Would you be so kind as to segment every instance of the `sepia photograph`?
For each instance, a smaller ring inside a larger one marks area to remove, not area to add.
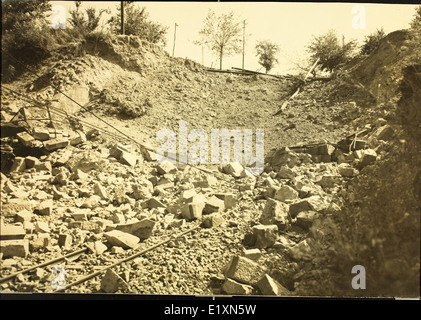
[[[1,136],[0,295],[4,298],[30,293],[40,297],[74,295],[79,297],[196,298],[224,299],[224,305],[210,305],[205,309],[168,303],[156,313],[163,315],[252,315],[262,311],[256,303],[234,304],[227,298],[273,298],[420,299],[421,129],[421,5],[384,3],[169,1],[92,1],[2,0],[1,87]]]

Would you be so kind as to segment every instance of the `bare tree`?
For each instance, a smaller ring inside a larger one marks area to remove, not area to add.
[[[220,69],[222,69],[222,61],[224,56],[229,56],[236,53],[240,53],[242,49],[241,45],[242,43],[242,21],[237,21],[237,19],[232,11],[228,13],[217,16],[213,10],[209,10],[208,14],[204,21],[204,26],[199,32],[202,39],[193,43],[200,45],[206,44],[208,48],[219,56],[220,65]]]

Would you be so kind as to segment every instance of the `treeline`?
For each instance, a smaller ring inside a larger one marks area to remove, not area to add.
[[[104,19],[112,13],[107,9],[98,9],[91,7],[82,9],[80,0],[75,2],[76,8],[66,13],[66,21],[58,21],[54,26],[54,19],[59,16],[60,12],[55,12],[57,7],[52,5],[50,1],[42,0],[25,1],[15,0],[4,0],[2,4],[2,81],[9,81],[15,79],[23,70],[23,66],[16,61],[16,59],[28,65],[36,64],[51,56],[56,49],[65,44],[79,41],[92,36],[107,36],[111,34],[121,34],[121,5],[124,10],[124,34],[129,35],[134,35],[152,43],[164,45],[166,41],[167,28],[151,20],[145,8],[140,8],[132,1],[124,1],[119,3],[115,14],[107,19]]]

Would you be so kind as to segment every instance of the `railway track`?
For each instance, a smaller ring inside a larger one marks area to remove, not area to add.
[[[74,276],[68,277],[67,273],[65,285],[58,286],[51,292],[58,293],[63,293],[70,289],[97,277],[104,273],[108,270],[129,262],[145,254],[163,246],[200,228],[200,221],[196,225],[174,236],[170,236],[166,239],[148,247],[143,249],[139,249],[129,250],[125,257],[116,260],[99,259],[102,263],[108,265],[89,265],[89,269],[93,270],[86,272],[88,268],[82,270]],[[13,281],[21,275],[28,274],[38,269],[53,266],[63,261],[68,261],[75,257],[77,257],[89,253],[90,249],[86,247],[38,264],[23,270],[15,272],[0,279],[0,284],[1,284]],[[50,292],[52,291],[47,289],[53,286],[45,286],[46,292]],[[42,292],[42,288],[39,288]]]

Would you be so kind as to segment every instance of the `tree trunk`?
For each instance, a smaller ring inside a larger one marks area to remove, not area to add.
[[[220,70],[222,70],[222,63],[223,53],[223,49],[221,46],[220,53]]]

